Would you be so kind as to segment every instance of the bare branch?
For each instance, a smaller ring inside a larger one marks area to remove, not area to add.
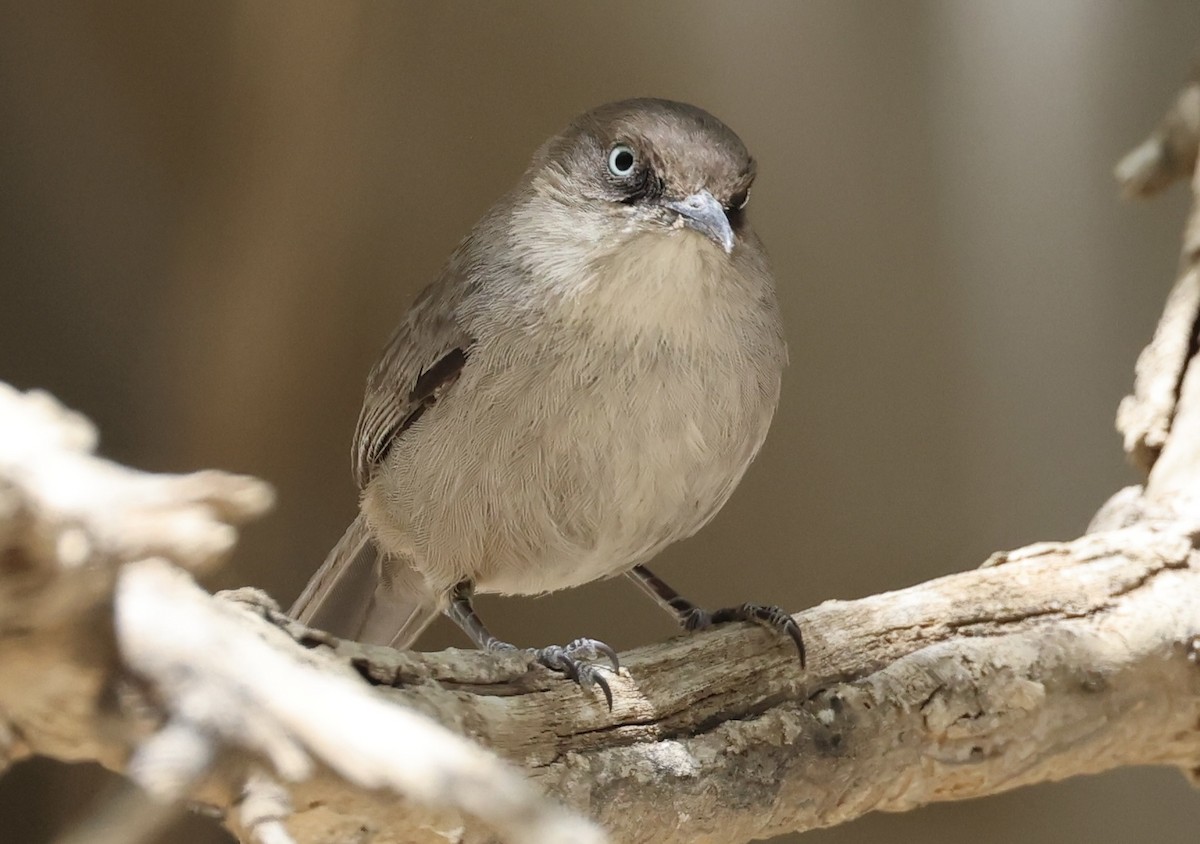
[[[1200,205],[1195,204],[1184,234],[1179,276],[1169,296],[1154,337],[1137,360],[1134,393],[1123,400],[1118,410],[1117,427],[1124,437],[1124,448],[1131,461],[1148,474],[1167,441],[1187,364],[1194,353],[1200,305]],[[1200,82],[1185,87],[1151,138],[1125,157],[1115,170],[1126,196],[1151,196],[1177,179],[1192,178],[1194,194],[1197,190],[1195,168],[1200,141]]]
[[[614,682],[615,712],[561,681],[467,651],[417,656],[344,643],[335,646],[340,658],[372,673],[387,697],[467,729],[486,744],[525,764],[538,783],[599,820],[617,841],[637,842],[739,841],[844,822],[868,811],[909,809],[929,802],[981,796],[1036,782],[1135,764],[1167,764],[1190,770],[1200,763],[1200,672],[1194,663],[1195,637],[1200,634],[1200,566],[1190,534],[1140,526],[1064,543],[1045,543],[993,558],[990,566],[860,601],[830,602],[799,615],[815,654],[807,672],[800,672],[786,644],[757,629],[733,628],[640,649],[621,657],[627,668]],[[292,826],[303,840],[322,840],[328,817],[367,819],[352,799],[299,788]],[[390,828],[408,830],[402,841],[438,841],[424,819],[407,815]]]
[[[314,758],[348,783],[366,791],[385,789],[426,805],[448,807],[483,820],[510,840],[542,844],[601,841],[598,833],[540,798],[525,780],[490,753],[408,708],[393,706],[366,689],[353,670],[301,649],[281,631],[268,626],[242,604],[215,600],[193,584],[185,574],[161,561],[149,560],[126,565],[117,590],[117,639],[124,660],[153,688],[167,710],[187,722],[191,732],[212,737],[220,747],[239,747],[267,760],[284,781],[309,779]],[[195,770],[186,752],[173,754],[185,771]],[[139,778],[152,793],[162,787]]]
[[[1149,138],[1121,159],[1113,172],[1126,196],[1144,198],[1152,196],[1179,180],[1190,178],[1195,168],[1200,138],[1200,83],[1194,82],[1184,88]]]

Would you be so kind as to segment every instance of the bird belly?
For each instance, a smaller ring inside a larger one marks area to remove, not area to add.
[[[408,558],[438,594],[465,580],[473,581],[479,591],[535,595],[622,573],[668,545],[697,531],[727,500],[763,440],[778,396],[778,372],[723,355],[706,362],[689,356],[686,364],[662,348],[651,351],[627,349],[615,354],[562,355],[531,366],[473,358],[474,372],[466,372],[455,390],[407,431],[365,493],[364,507],[383,548]]]

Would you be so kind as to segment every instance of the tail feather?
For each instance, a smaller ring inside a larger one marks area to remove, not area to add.
[[[340,637],[371,644],[383,644],[398,648],[408,647],[438,614],[438,602],[426,587],[423,578],[410,565],[380,553],[376,547],[364,517],[360,514],[344,533],[291,608],[290,615],[305,623]]]

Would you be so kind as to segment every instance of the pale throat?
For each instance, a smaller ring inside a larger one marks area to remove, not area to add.
[[[740,274],[724,252],[702,235],[680,227],[620,234],[609,248],[583,247],[570,257],[560,250],[554,271],[544,275],[557,292],[560,315],[570,321],[586,321],[593,331],[629,336],[633,334],[662,337],[688,343],[702,339],[694,335],[704,329],[719,300],[729,295],[731,286],[740,287]]]
[[[636,234],[621,247],[593,265],[594,273],[586,295],[607,313],[621,319],[627,327],[654,326],[668,334],[691,333],[704,328],[718,301],[729,295],[731,286],[738,286],[737,270],[726,254],[702,234],[680,227]]]

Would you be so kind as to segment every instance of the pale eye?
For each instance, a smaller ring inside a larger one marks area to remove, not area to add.
[[[618,178],[624,178],[633,173],[636,165],[636,157],[634,151],[628,146],[621,143],[612,148],[608,156],[607,163],[609,171]]]

